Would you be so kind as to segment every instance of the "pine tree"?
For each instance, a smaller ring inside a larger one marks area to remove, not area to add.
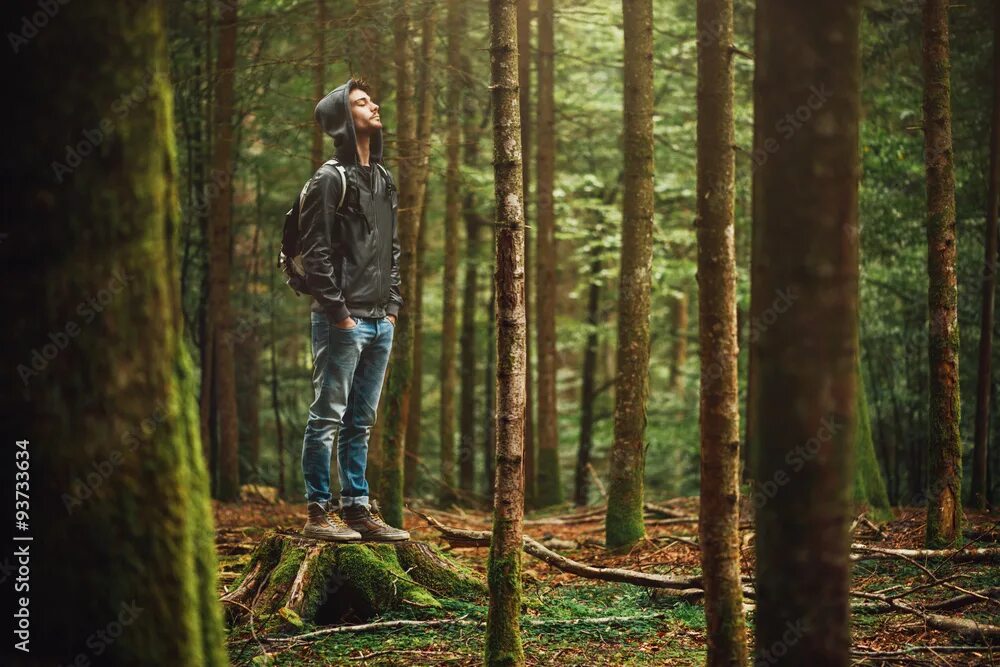
[[[956,262],[957,256],[955,197],[950,101],[950,69],[947,0],[926,0],[923,10],[924,134],[927,199],[929,346],[928,478],[926,540],[927,546],[944,546],[961,538],[961,474],[960,404],[958,359],[959,345]]]
[[[537,370],[537,434],[538,442],[536,478],[536,501],[541,506],[553,505],[563,501],[560,483],[558,445],[559,435],[556,399],[556,367],[557,363],[555,321],[556,312],[555,271],[556,264],[555,215],[553,194],[554,184],[555,140],[554,13],[553,0],[538,0],[537,180],[537,221],[535,283],[536,289],[535,308]]]
[[[856,0],[822,0],[806,4],[793,0],[760,0],[756,15],[754,101],[755,145],[778,141],[772,134],[777,123],[820,91],[829,93],[819,109],[757,167],[754,196],[753,227],[756,266],[752,287],[755,302],[762,305],[780,292],[793,299],[790,306],[759,331],[750,406],[756,493],[756,662],[802,665],[847,666],[850,661],[849,607],[852,452],[857,410],[858,203],[860,96],[860,2]]]
[[[23,140],[8,143],[5,200],[11,228],[0,270],[5,285],[21,284],[31,274],[36,289],[9,289],[5,300],[13,315],[2,328],[3,349],[30,364],[0,390],[11,440],[5,445],[21,492],[31,494],[26,529],[17,533],[34,539],[14,544],[30,552],[31,628],[29,665],[64,664],[81,655],[109,665],[226,665],[208,484],[199,435],[195,370],[185,342],[181,311],[179,241],[181,228],[171,86],[169,82],[164,3],[67,3],[18,56],[19,75],[26,82],[8,116]],[[121,630],[111,642],[92,634],[111,625]],[[122,99],[130,102],[127,114],[113,110]],[[45,350],[44,365],[32,360],[34,350]]]
[[[610,478],[606,524],[606,545],[613,549],[633,544],[644,537],[643,507],[644,442],[648,388],[650,330],[649,324],[652,258],[653,205],[653,16],[651,0],[623,0],[624,30],[624,147],[625,151],[621,262],[619,288],[618,334],[614,436],[610,460]]]
[[[700,386],[700,441],[701,445],[699,533],[708,631],[707,666],[746,665],[747,653],[740,572],[739,503],[739,407],[737,361],[736,276],[734,205],[735,170],[733,114],[733,0],[699,0],[697,7],[698,53],[697,117],[697,215],[699,308]]]
[[[525,341],[523,193],[519,118],[516,25],[516,0],[490,0],[490,47],[496,215],[495,267],[497,352],[496,382],[497,388],[496,450],[497,476],[492,535],[488,566],[489,604],[486,633],[485,663],[490,666],[519,666],[525,661],[520,634],[522,526],[524,497],[522,459],[525,394]]]

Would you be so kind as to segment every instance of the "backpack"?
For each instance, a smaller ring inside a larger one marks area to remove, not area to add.
[[[301,259],[300,238],[300,213],[302,201],[311,182],[311,178],[303,187],[285,217],[277,267],[286,275],[286,283],[297,295],[308,294],[305,273]],[[347,175],[345,168],[334,158],[323,164],[334,167],[341,179],[341,192],[337,207],[338,213],[343,205],[349,188],[355,187]],[[395,184],[388,171],[377,161],[375,164],[386,180],[387,191],[391,196],[395,189]]]
[[[311,178],[303,187],[285,217],[277,267],[284,273],[286,278],[285,282],[298,296],[304,293],[308,294],[306,286],[306,278],[299,247],[300,237],[300,214],[302,201],[311,182]],[[339,164],[335,158],[325,163],[334,167],[341,179],[341,193],[337,208],[338,212],[343,203],[346,195],[348,179],[344,167]]]

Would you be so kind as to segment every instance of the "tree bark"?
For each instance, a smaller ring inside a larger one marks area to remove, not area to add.
[[[522,460],[525,396],[525,342],[523,193],[519,117],[516,24],[516,0],[489,0],[490,25],[491,91],[493,122],[494,185],[496,213],[495,258],[497,355],[496,380],[498,401],[496,427],[497,473],[492,536],[487,569],[490,597],[487,617],[485,663],[490,666],[517,666],[525,663],[520,634],[522,527],[524,495]]]
[[[998,209],[1000,205],[1000,5],[994,4],[994,65],[992,121],[990,145],[990,158],[984,248],[985,254],[982,278],[980,330],[973,459],[970,503],[975,509],[985,510],[989,502],[987,482],[988,454],[987,450],[990,416],[990,394],[992,382],[992,351],[995,299],[998,263]]]
[[[959,336],[957,310],[957,250],[949,75],[950,67],[947,4],[946,0],[925,0],[923,12],[924,132],[927,193],[927,225],[929,293],[928,297],[929,319],[928,357],[929,365],[928,459],[929,465],[927,500],[926,544],[931,547],[948,545],[961,538],[961,453],[959,377]]]
[[[410,310],[415,302],[416,266],[416,247],[419,231],[419,204],[418,195],[419,157],[416,139],[416,118],[414,82],[414,62],[411,35],[411,0],[398,0],[394,5],[395,14],[393,21],[396,60],[397,180],[399,191],[397,226],[400,249],[401,292],[404,304],[395,327],[393,346],[386,380],[382,438],[381,480],[379,484],[380,504],[385,522],[400,528],[403,524],[403,484],[405,441],[413,365],[413,341],[414,325],[413,314]]]
[[[687,293],[682,290],[676,294],[672,300],[671,309],[671,316],[672,332],[674,336],[671,353],[670,372],[670,385],[677,398],[683,401],[684,397],[685,381],[683,373],[684,366],[687,356],[688,304]]]
[[[531,13],[530,0],[519,0],[517,8],[518,64],[519,99],[521,130],[523,201],[525,220],[525,318],[526,340],[525,345],[526,365],[525,369],[526,385],[525,433],[524,452],[525,502],[529,506],[535,502],[536,484],[534,414],[531,329],[531,313],[533,289],[532,275],[530,218],[528,208],[531,197],[531,147],[532,143],[531,100]]]
[[[645,536],[642,514],[645,434],[649,363],[649,327],[654,199],[653,194],[653,41],[652,37],[653,15],[651,0],[623,0],[624,30],[624,195],[619,293],[618,335],[615,408],[614,415],[614,440],[610,457],[610,478],[606,524],[606,545],[614,550],[633,544]]]
[[[479,354],[476,341],[476,313],[478,309],[478,277],[480,258],[480,231],[483,221],[475,209],[476,201],[472,187],[467,187],[464,192],[462,208],[466,235],[465,269],[460,340],[460,362],[459,449],[458,454],[459,488],[467,494],[473,494],[475,483],[476,415],[476,377]],[[463,101],[465,120],[463,127],[464,152],[463,161],[469,167],[475,167],[479,160],[479,130],[477,114],[478,108],[472,95],[466,94]]]
[[[602,269],[600,256],[601,247],[592,239],[589,269],[590,282],[588,292],[586,323],[588,327],[585,341],[582,370],[580,431],[577,460],[575,472],[574,503],[580,507],[587,505],[589,498],[590,461],[593,442],[594,412],[594,404],[596,396],[596,373],[597,367],[599,312],[601,285],[598,277]]]
[[[857,404],[858,208],[860,93],[859,0],[824,0],[806,5],[795,0],[763,0],[757,4],[755,51],[755,145],[775,146],[774,131],[790,111],[804,105],[815,113],[757,167],[753,222],[756,269],[753,297],[758,306],[784,295],[789,304],[757,332],[758,355],[753,376],[751,415],[755,453],[757,568],[756,661],[772,662],[780,649],[783,664],[846,667],[850,662],[848,532],[852,509],[850,493]]]
[[[218,476],[217,498],[229,501],[239,498],[239,469],[238,424],[235,381],[234,344],[230,295],[234,145],[234,110],[237,16],[238,0],[221,5],[218,30],[219,44],[217,54],[214,95],[215,103],[213,118],[214,134],[212,162],[213,174],[218,183],[218,196],[209,199],[209,216],[211,228],[210,247],[208,313],[213,351],[213,372],[219,431]]]
[[[20,502],[11,508],[26,512],[15,538],[9,562],[16,564],[6,585],[13,586],[19,550],[31,556],[29,665],[70,663],[75,655],[96,658],[96,645],[105,664],[227,665],[224,633],[216,595],[216,565],[206,471],[201,449],[196,401],[196,372],[184,341],[177,246],[181,228],[171,90],[163,3],[67,3],[18,56],[18,102],[7,115],[22,140],[8,142],[5,199],[6,231],[18,246],[0,265],[4,285],[15,286],[31,275],[37,289],[7,289],[5,308],[11,309],[0,337],[17,375],[0,390],[10,437],[5,446]],[[111,113],[116,101],[129,100],[129,113]],[[103,632],[114,624],[120,631],[111,642]],[[67,161],[68,140],[79,160]],[[16,632],[3,654],[15,653]]]
[[[733,0],[698,0],[697,9],[698,57],[697,112],[697,226],[698,256],[700,381],[700,478],[699,541],[704,584],[708,642],[707,666],[746,665],[748,657],[740,572],[739,499],[740,466],[735,233],[734,210],[735,170],[733,108]],[[686,330],[686,300],[683,293],[674,306],[684,317],[675,319],[676,346],[681,347]],[[673,360],[677,369],[683,363],[683,355]]]
[[[448,0],[447,13],[448,54],[446,167],[445,188],[446,193],[444,238],[445,242],[443,279],[442,326],[442,348],[440,366],[441,400],[440,413],[440,467],[441,484],[438,493],[439,502],[445,507],[455,501],[455,396],[458,379],[455,363],[457,338],[458,282],[459,221],[462,211],[462,182],[460,168],[463,87],[461,73],[463,63],[462,48],[465,37],[465,3],[460,0]]]
[[[556,295],[555,269],[556,263],[555,216],[553,195],[555,154],[556,150],[554,72],[554,0],[538,0],[537,180],[537,225],[535,319],[536,326],[538,447],[536,476],[537,504],[544,507],[562,502],[562,493],[560,484],[558,443],[559,435],[556,393],[556,368],[557,364],[555,331]]]

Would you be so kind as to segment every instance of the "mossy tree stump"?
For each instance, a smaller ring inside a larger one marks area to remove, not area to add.
[[[270,531],[260,542],[233,590],[223,597],[232,623],[245,621],[249,611],[264,624],[287,622],[293,625],[308,623],[319,625],[365,620],[388,611],[410,607],[418,611],[441,608],[439,597],[482,602],[488,594],[482,577],[448,558],[431,545],[421,542],[339,544],[311,539],[293,533]]]

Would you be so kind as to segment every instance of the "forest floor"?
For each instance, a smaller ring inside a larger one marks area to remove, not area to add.
[[[705,658],[705,608],[634,585],[591,580],[568,574],[526,554],[523,558],[525,618],[545,622],[524,625],[524,648],[528,665],[585,665],[589,667],[637,665],[702,665]],[[276,643],[251,634],[244,625],[232,631],[228,642],[233,665],[480,665],[484,630],[478,625],[455,626],[394,628]],[[603,548],[603,512],[563,509],[528,514],[524,532],[560,554],[590,565],[678,575],[698,574],[697,524],[677,518],[697,515],[697,498],[681,498],[657,503],[667,514],[647,520],[648,539],[626,554],[611,554]],[[852,634],[856,665],[1000,665],[1000,647],[974,649],[968,647],[985,643],[928,628],[923,619],[906,613],[852,613]],[[1000,568],[997,564],[895,558],[855,562],[853,590],[891,596],[904,592],[907,604],[950,598],[958,591],[977,591],[1000,586]],[[263,532],[275,528],[299,530],[305,516],[304,504],[248,502],[215,506],[216,541],[220,560],[220,595],[229,590]],[[896,509],[893,519],[880,523],[855,522],[853,541],[879,548],[922,548],[924,510],[919,508]],[[969,512],[966,517],[967,547],[1000,547],[1000,525],[995,514]],[[450,527],[489,531],[490,516],[487,512],[426,510],[429,514]],[[1000,603],[994,597],[946,614],[996,625],[1000,622]],[[443,608],[430,617],[485,620],[486,605],[442,599]],[[446,547],[438,532],[410,511],[405,522],[414,539]],[[488,548],[453,549],[447,553],[474,570],[484,574]],[[752,529],[743,530],[742,568],[745,575],[754,572]],[[427,610],[403,610],[375,619],[344,619],[348,622],[428,617]],[[623,620],[570,625],[565,620],[615,616]],[[909,592],[934,580],[946,582]],[[857,594],[851,603],[866,604]],[[289,636],[304,630],[289,628]]]

